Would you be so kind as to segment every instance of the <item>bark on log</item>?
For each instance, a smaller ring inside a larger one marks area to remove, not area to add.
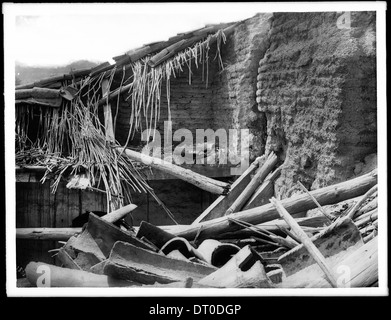
[[[265,178],[274,167],[277,162],[277,156],[272,152],[271,152],[265,162],[262,166],[257,172],[243,191],[237,198],[231,206],[226,211],[225,215],[229,215],[233,213],[238,212],[244,206],[245,202],[249,199],[256,189],[263,181]]]
[[[258,224],[270,221],[279,218],[279,214],[272,204],[268,204],[263,206],[235,213],[230,216],[226,216],[201,223],[197,225],[190,225],[188,229],[177,233],[176,235],[183,237],[189,240],[193,240],[198,233],[198,240],[210,238],[214,238],[218,235],[227,232],[235,231],[242,228],[238,225],[229,221],[230,217],[253,224]],[[371,172],[367,174],[354,179],[312,191],[311,193],[321,205],[326,205],[340,202],[363,194],[377,183],[377,168]],[[309,196],[305,194],[301,194],[281,201],[282,205],[292,214],[298,213],[317,207]]]
[[[35,286],[60,287],[128,287],[134,285],[130,282],[122,280],[117,280],[105,275],[100,275],[80,270],[64,268],[40,262],[30,262],[26,267],[26,276],[30,283]],[[46,283],[43,281],[40,279],[45,279]],[[45,277],[45,272],[48,275]]]
[[[209,178],[199,174],[192,171],[173,164],[167,161],[157,158],[152,157],[129,149],[117,148],[119,152],[123,152],[131,159],[142,163],[149,166],[170,174],[174,176],[179,179],[183,180],[196,186],[206,191],[216,194],[222,195],[228,193],[230,186],[228,183],[223,182]]]
[[[232,204],[238,196],[242,193],[245,188],[251,181],[251,176],[258,167],[262,157],[258,157],[245,171],[231,186],[230,193],[226,196],[220,196],[200,215],[197,218],[192,224],[192,225],[200,223],[200,222],[209,220],[223,216],[226,211]]]

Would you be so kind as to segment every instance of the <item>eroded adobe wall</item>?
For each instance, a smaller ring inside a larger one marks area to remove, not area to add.
[[[275,151],[285,163],[281,176],[277,181],[277,189],[284,196],[289,196],[298,190],[296,182],[300,180],[309,190],[350,178],[354,175],[355,164],[366,156],[377,151],[376,138],[376,60],[375,13],[365,12],[351,12],[351,28],[338,28],[337,21],[341,13],[274,13],[269,41],[270,45],[264,57],[259,61],[257,100],[259,110],[267,117],[267,132],[266,151]]]
[[[252,159],[263,154],[266,140],[266,120],[265,115],[257,110],[256,96],[257,84],[257,70],[259,61],[264,55],[269,45],[268,38],[268,34],[270,30],[272,13],[261,13],[247,20],[238,26],[233,34],[228,36],[221,50],[224,66],[224,71],[216,70],[212,83],[212,89],[213,97],[212,99],[214,126],[215,131],[220,128],[229,129],[248,129],[252,138],[252,142],[250,145],[250,155]]]

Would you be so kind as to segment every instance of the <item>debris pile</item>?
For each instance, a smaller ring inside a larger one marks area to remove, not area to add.
[[[252,288],[359,287],[378,286],[377,236],[378,218],[377,170],[344,182],[311,191],[299,183],[303,193],[283,200],[274,194],[274,181],[281,171],[276,156],[272,153],[256,159],[242,175],[231,185],[228,194],[223,194],[190,225],[156,226],[143,220],[139,227],[124,229],[114,224],[135,209],[136,205],[130,204],[101,217],[93,213],[89,213],[89,219],[80,232],[70,237],[56,254],[62,266],[57,266],[31,261],[26,268],[26,277],[32,285],[36,285],[43,265],[50,270],[50,287],[125,287],[228,288]],[[311,216],[304,214],[312,210]]]

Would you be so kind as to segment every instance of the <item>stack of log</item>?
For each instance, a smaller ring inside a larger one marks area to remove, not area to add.
[[[144,221],[139,226],[129,230],[124,230],[112,224],[137,208],[131,204],[101,217],[91,213],[87,224],[67,240],[57,254],[62,267],[36,262],[29,263],[26,268],[26,277],[32,285],[36,285],[43,267],[50,269],[50,286],[70,286],[109,287],[114,286],[157,287],[252,288],[355,287],[377,286],[378,281],[377,236],[377,170],[344,182],[311,191],[306,190],[302,184],[303,193],[284,199],[274,194],[274,182],[281,170],[276,155],[272,154],[257,158],[241,176],[231,185],[228,193],[224,193],[190,225],[156,226]],[[310,210],[317,211],[310,216],[302,215]]]

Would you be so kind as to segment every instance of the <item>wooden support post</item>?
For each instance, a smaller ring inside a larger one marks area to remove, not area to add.
[[[115,135],[113,127],[113,123],[111,107],[110,103],[107,98],[107,101],[105,105],[104,103],[104,115],[105,127],[106,141],[113,143],[115,142]],[[102,89],[103,97],[108,97],[110,91],[109,84],[109,80],[105,79],[103,79],[102,84]]]
[[[280,215],[287,223],[299,238],[304,247],[306,248],[323,271],[326,275],[328,280],[333,287],[338,287],[337,282],[331,270],[326,263],[325,259],[321,253],[313,243],[309,237],[308,237],[295,220],[285,209],[278,200],[273,197],[270,201],[275,206],[277,210]]]

